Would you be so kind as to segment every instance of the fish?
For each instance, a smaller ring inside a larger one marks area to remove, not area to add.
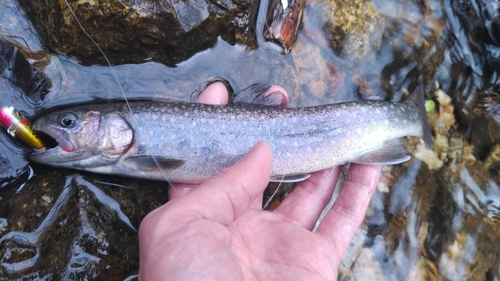
[[[77,105],[42,113],[33,123],[33,129],[49,136],[57,142],[56,146],[45,149],[34,149],[27,155],[30,160],[52,166],[83,170],[90,172],[181,183],[201,183],[240,159],[259,141],[266,141],[273,150],[273,162],[270,181],[289,182],[301,181],[309,177],[310,173],[350,162],[386,165],[403,163],[411,158],[401,144],[400,139],[406,136],[420,137],[429,148],[433,143],[424,106],[424,92],[420,86],[403,102],[395,103],[371,99],[309,107],[287,108],[240,103],[224,106],[171,101],[166,102],[150,101],[118,101],[85,105]]]
[[[31,127],[28,119],[12,106],[2,106],[0,109],[0,123],[7,131],[12,137],[16,137],[22,140],[24,143],[33,148],[40,149],[45,148],[45,145],[42,140],[40,140]]]

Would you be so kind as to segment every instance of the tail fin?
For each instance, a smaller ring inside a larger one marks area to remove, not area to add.
[[[418,113],[421,119],[423,126],[423,134],[422,139],[428,148],[432,148],[433,141],[432,139],[432,135],[428,121],[427,114],[425,108],[424,91],[420,85],[415,88],[415,89],[409,97],[404,102],[412,102],[417,105]]]

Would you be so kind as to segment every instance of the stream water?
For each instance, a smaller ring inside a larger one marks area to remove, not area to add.
[[[290,106],[307,106],[358,99],[375,94],[386,100],[400,101],[405,92],[419,85],[425,87],[427,99],[435,101],[436,108],[428,111],[434,138],[434,151],[417,148],[411,161],[395,166],[386,166],[364,222],[352,242],[339,267],[339,280],[500,280],[499,216],[500,210],[500,141],[499,114],[500,1],[392,0],[308,1],[297,42],[289,54],[284,55],[274,43],[261,41],[257,50],[249,51],[239,45],[233,46],[219,39],[214,47],[202,52],[172,68],[156,62],[110,66],[103,65],[83,66],[73,58],[47,51],[30,22],[14,0],[0,0],[0,55],[0,106],[11,105],[31,117],[41,110],[70,103],[106,99],[136,98],[192,100],[194,94],[216,76],[227,80],[236,93],[254,83],[279,84],[290,94]],[[2,130],[0,136],[0,280],[56,280],[60,279],[121,280],[134,278],[138,265],[137,230],[141,220],[147,213],[167,201],[166,183],[120,178],[46,167],[28,162],[24,156],[27,148]],[[408,146],[416,146],[410,139]]]

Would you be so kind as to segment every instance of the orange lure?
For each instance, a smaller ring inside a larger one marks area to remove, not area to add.
[[[14,137],[17,137],[23,141],[28,145],[33,148],[40,149],[45,148],[45,146],[40,139],[37,138],[29,124],[29,120],[18,111],[11,106],[2,106],[0,109],[0,124],[4,126],[9,134]]]

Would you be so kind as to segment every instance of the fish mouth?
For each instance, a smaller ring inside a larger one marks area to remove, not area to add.
[[[63,133],[56,130],[47,132],[39,130],[35,130],[34,133],[41,141],[45,145],[45,149],[38,149],[34,151],[43,151],[50,150],[55,148],[59,148],[66,152],[70,152],[74,151],[74,146],[72,142],[66,138],[65,138]]]

